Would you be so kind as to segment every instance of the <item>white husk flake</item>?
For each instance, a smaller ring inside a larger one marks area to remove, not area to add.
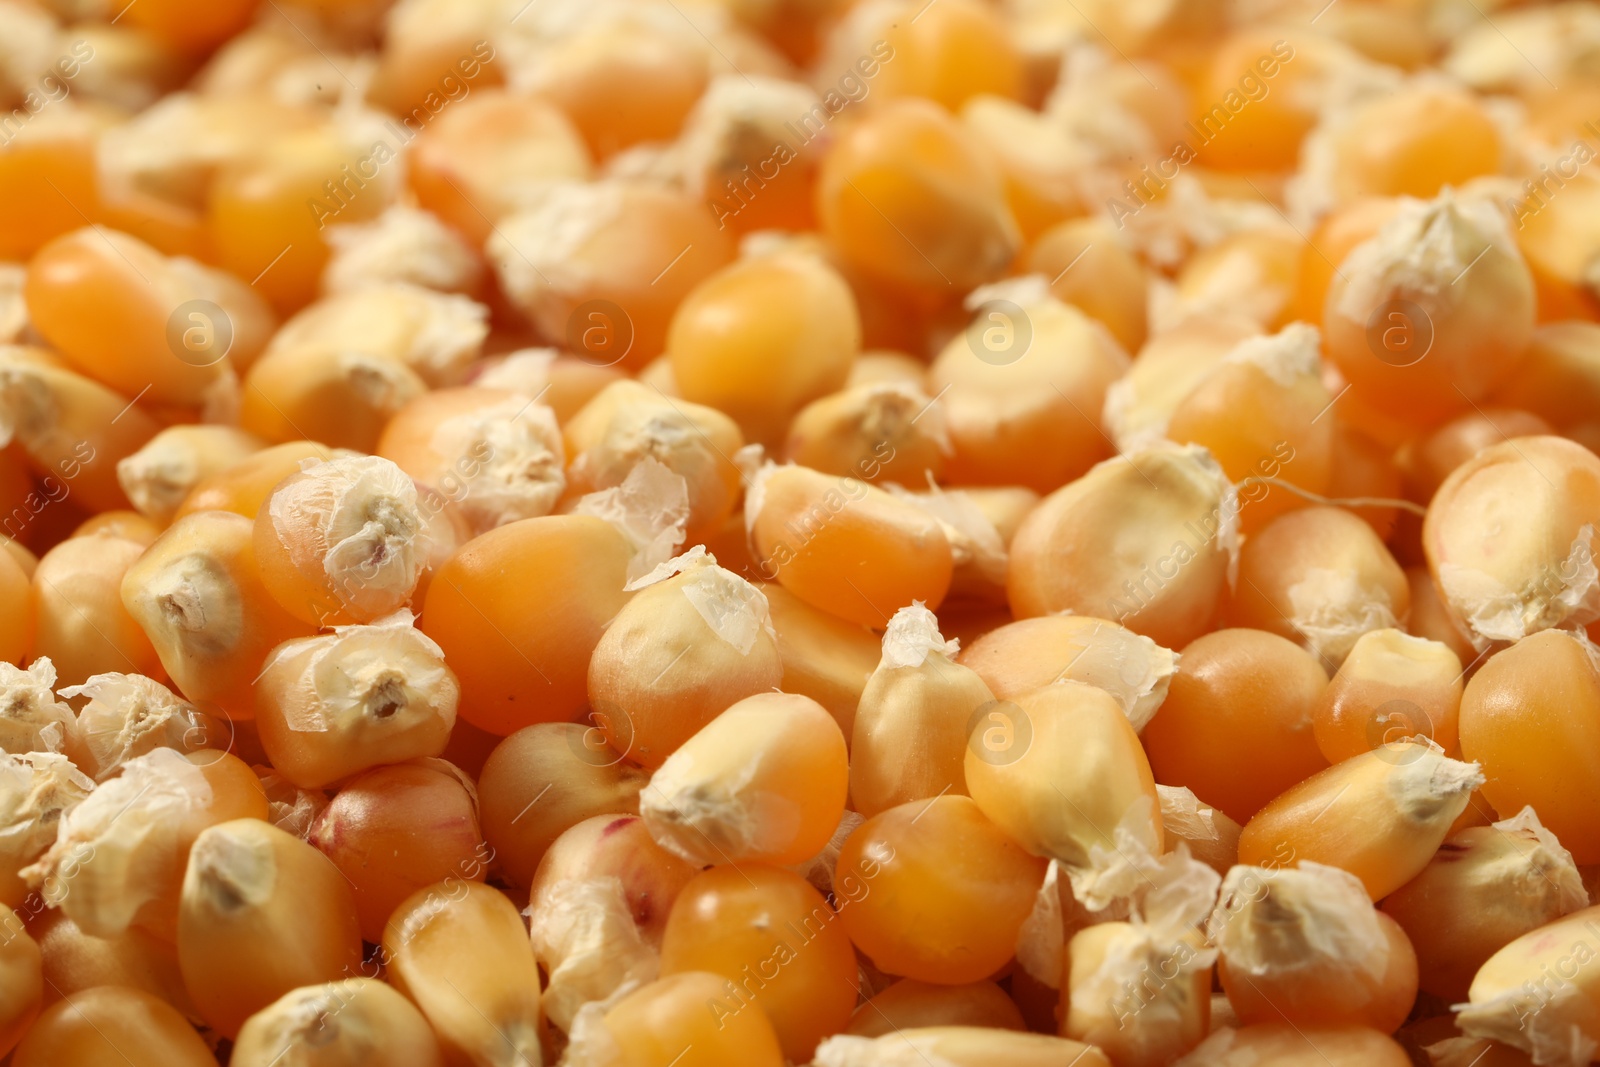
[[[621,485],[585,495],[573,509],[575,514],[589,515],[607,521],[625,537],[635,551],[627,572],[629,583],[640,580],[673,557],[677,548],[684,540],[689,511],[687,483],[683,477],[651,457],[646,457],[635,466]]]
[[[899,609],[888,623],[882,641],[882,656],[878,669],[920,668],[931,654],[938,653],[953,660],[961,648],[957,639],[945,640],[940,633],[938,619],[921,601],[914,600],[911,605]]]
[[[528,912],[533,952],[550,976],[540,1003],[551,1022],[564,1031],[572,1030],[580,1009],[590,1002],[603,1001],[621,988],[632,988],[656,979],[660,965],[658,953],[643,937],[635,923],[621,881],[615,877],[562,881],[543,891]]]

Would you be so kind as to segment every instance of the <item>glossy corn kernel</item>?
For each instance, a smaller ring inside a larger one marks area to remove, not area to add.
[[[1391,1033],[1410,1013],[1417,988],[1417,957],[1399,924],[1375,909],[1360,881],[1351,874],[1319,864],[1302,862],[1298,869],[1239,866],[1230,871],[1209,926],[1219,950],[1218,969],[1222,984],[1239,1019],[1247,1024],[1287,1021],[1295,1025],[1360,1024]]]
[[[96,142],[103,133],[115,126],[115,115],[101,108],[60,101],[60,105],[40,112],[30,124],[11,136],[0,152],[0,188],[6,204],[0,254],[9,259],[25,259],[53,239],[83,226],[85,208],[98,212]]]
[[[478,91],[428,125],[415,141],[408,180],[420,204],[482,247],[500,221],[517,211],[537,206],[542,183],[588,179],[592,170],[588,150],[564,114],[546,101],[496,89]]]
[[[778,686],[782,669],[761,592],[696,549],[671,561],[631,587],[657,579],[637,592],[611,622],[589,660],[588,697],[598,724],[614,748],[647,767],[657,768],[718,714],[737,701]]]
[[[4,992],[5,1009],[0,1014],[0,1050],[8,1054],[28,1030],[38,1013],[43,1001],[42,957],[39,946],[29,934],[16,914],[7,909],[0,916],[0,987]]]
[[[1311,506],[1283,514],[1247,541],[1239,556],[1238,579],[1226,612],[1231,625],[1271,631],[1301,644],[1334,670],[1362,635],[1375,630],[1395,628],[1409,611],[1409,588],[1402,570],[1369,525],[1347,510],[1328,506]]]
[[[194,1011],[183,982],[174,943],[134,926],[115,938],[107,939],[87,935],[57,908],[34,916],[28,929],[42,950],[46,1005],[82,991],[102,986],[122,986],[145,991],[189,1014]]]
[[[968,132],[932,102],[904,98],[887,103],[847,129],[826,155],[818,181],[817,208],[823,231],[850,263],[878,280],[920,296],[949,298],[999,276],[1017,253],[1020,237],[1006,202],[999,171]]]
[[[201,511],[179,520],[129,568],[120,588],[122,602],[156,647],[156,653],[180,693],[205,711],[247,720],[255,714],[254,680],[271,649],[284,640],[306,634],[311,628],[286,613],[269,593],[258,565],[251,520],[223,511]]]
[[[1314,730],[1321,753],[1332,764],[1388,743],[1419,735],[1431,739],[1447,752],[1459,752],[1457,728],[1464,670],[1458,657],[1447,646],[1388,628],[1361,635],[1321,698],[1314,715]]]
[[[257,693],[256,722],[262,744],[276,769],[297,786],[317,789],[370,767],[442,754],[455,722],[459,688],[437,645],[412,627],[408,614],[398,614],[372,625],[341,627],[333,634],[288,641],[273,650],[253,683]]]
[[[938,522],[927,513],[857,479],[831,477],[801,466],[764,469],[746,495],[746,516],[763,576],[774,577],[800,599],[842,618],[868,626],[884,626],[895,611],[918,600],[936,609],[948,591],[953,565],[949,541]]]
[[[104,986],[81,991],[44,1009],[14,1053],[12,1061],[17,1067],[50,1067],[66,1063],[91,1067],[210,1067],[216,1061],[205,1042],[179,1011],[147,992],[117,986]]]
[[[1024,852],[967,797],[943,796],[899,805],[867,820],[848,837],[839,856],[834,882],[842,886],[851,876],[863,883],[862,896],[841,907],[840,920],[856,946],[884,972],[944,985],[977,981],[1000,970],[1016,951],[1017,937],[1044,876],[1046,863]]]
[[[1576,320],[1543,324],[1534,333],[1522,373],[1505,383],[1493,399],[1497,405],[1531,412],[1565,431],[1594,423],[1596,406],[1600,397],[1600,323]]]
[[[867,682],[855,715],[850,753],[850,792],[854,809],[869,818],[903,803],[951,794],[966,795],[963,765],[972,720],[995,701],[995,694],[975,670],[954,660],[960,644],[943,640],[934,615],[918,603],[895,612],[886,629],[881,660]]]
[[[94,782],[76,769],[64,755],[48,752],[30,752],[0,755],[0,823],[4,828],[4,848],[0,852],[0,906],[20,908],[29,897],[27,886],[19,872],[31,864],[54,843],[57,827],[66,814],[89,795]]]
[[[483,836],[495,851],[504,876],[515,885],[530,885],[541,860],[556,838],[584,820],[604,814],[638,814],[640,791],[648,780],[645,773],[624,761],[622,754],[610,748],[598,727],[569,723],[545,723],[523,728],[502,740],[486,760],[478,781]]]
[[[585,705],[589,661],[606,627],[629,599],[623,588],[632,551],[626,538],[607,523],[589,516],[552,516],[513,523],[475,538],[434,573],[418,626],[440,646],[463,688],[462,717],[480,728],[503,736],[531,723],[570,720]],[[547,601],[571,605],[558,620],[527,604],[520,590],[539,587]]]
[[[636,381],[619,381],[607,385],[561,426],[570,463],[567,474],[573,492],[588,493],[619,487],[642,459],[650,457],[684,479],[688,493],[689,513],[686,528],[690,544],[721,524],[732,511],[738,497],[740,473],[733,458],[745,442],[737,424],[720,410],[684,400],[672,399]]]
[[[640,798],[640,812],[652,836],[660,845],[700,866],[722,863],[764,862],[780,866],[798,864],[817,854],[828,842],[843,815],[849,783],[848,751],[841,730],[826,710],[808,697],[776,693],[752,695],[728,707],[677,748],[655,772]]]
[[[845,1036],[829,1039],[818,1051],[816,1067],[883,1067],[900,1062],[942,1062],[957,1067],[1042,1067],[1062,1063],[1093,1067],[1108,1067],[1112,1062],[1100,1049],[1072,1040],[1037,1034],[996,1032],[982,1028],[956,1025],[913,1028],[873,1039]]]
[[[719,1015],[704,1009],[726,995],[726,979],[708,971],[686,971],[657,979],[623,997],[593,1024],[587,1040],[575,1039],[571,1048],[588,1053],[596,1063],[623,1063],[636,1067],[780,1067],[785,1061],[773,1025],[759,1007]]]
[[[1011,700],[1025,692],[1061,681],[1081,682],[1104,690],[1116,700],[1136,730],[1143,731],[1167,698],[1180,657],[1149,639],[1103,619],[1077,615],[1048,615],[1008,623],[986,632],[960,652],[959,663],[977,672],[998,700]]]
[[[1417,953],[1421,990],[1452,1002],[1465,1001],[1474,975],[1491,955],[1526,933],[1587,906],[1589,898],[1571,856],[1541,823],[1530,807],[1512,818],[1490,825],[1466,829],[1448,839],[1421,873],[1382,902],[1382,910],[1404,928]]]
[[[1485,782],[1478,765],[1450,759],[1427,741],[1402,741],[1356,756],[1309,777],[1270,802],[1245,825],[1239,844],[1240,864],[1257,865],[1315,862],[1341,868],[1359,877],[1374,900],[1380,900],[1422,871],[1466,806],[1471,792]]]
[[[62,484],[69,483],[71,492],[96,511],[125,508],[129,502],[116,478],[116,463],[144,446],[159,430],[159,424],[120,394],[68,369],[42,350],[0,345],[0,417],[23,448],[36,474],[52,480],[41,484],[55,498],[63,496]]]
[[[1595,570],[1595,519],[1600,513],[1600,457],[1579,445],[1558,437],[1544,436],[1502,442],[1485,449],[1453,471],[1436,492],[1424,522],[1423,539],[1431,574],[1451,609],[1479,640],[1514,641],[1551,626],[1583,626],[1600,616],[1600,575]]]
[[[644,822],[634,815],[599,815],[577,824],[559,836],[542,858],[530,890],[528,913],[533,952],[549,978],[542,999],[545,1013],[558,1028],[571,1033],[585,1004],[605,1001],[624,984],[652,980],[659,973],[659,950],[673,903],[698,868],[654,843]]]
[[[31,260],[27,291],[29,314],[36,329],[79,371],[130,397],[141,394],[149,403],[199,407],[223,385],[232,367],[248,367],[265,345],[277,323],[264,300],[238,279],[186,259],[169,259],[136,238],[104,228],[89,228],[67,235],[45,247]]]
[[[1403,468],[1405,489],[1409,499],[1425,504],[1430,501],[1449,474],[1487,448],[1513,438],[1553,435],[1554,431],[1543,419],[1529,412],[1512,409],[1486,408],[1456,418],[1402,450],[1398,459]]]
[[[215,1029],[232,1038],[249,1017],[296,987],[334,980],[359,966],[362,954],[356,912],[350,889],[339,870],[315,848],[261,820],[242,819],[211,827],[198,836],[190,852],[179,911],[177,945],[185,983],[201,1016]]]
[[[1375,237],[1384,224],[1391,219],[1404,202],[1398,198],[1361,198],[1330,211],[1307,236],[1296,275],[1296,290],[1292,308],[1297,319],[1319,323],[1326,302],[1327,292],[1333,281],[1339,265],[1356,247]]]
[[[33,655],[51,658],[62,682],[71,685],[83,684],[93,675],[119,671],[159,675],[162,668],[149,638],[123,603],[120,591],[127,574],[146,550],[141,544],[107,534],[66,540],[43,556],[32,580],[30,594],[34,616]]]
[[[1533,1054],[1536,1060],[1555,1065],[1579,1064],[1596,1042],[1595,997],[1590,969],[1584,965],[1594,954],[1594,924],[1600,910],[1590,906],[1521,936],[1495,953],[1481,967],[1472,980],[1467,1004],[1457,1006],[1456,1024],[1467,1036],[1490,1039]]]
[[[1269,354],[1287,347],[1291,355],[1295,347],[1265,342],[1259,324],[1237,315],[1192,315],[1151,337],[1136,353],[1130,369],[1108,391],[1102,415],[1105,429],[1123,452],[1136,450],[1166,437],[1168,423],[1177,407],[1246,342],[1254,342],[1252,350]]]
[[[982,981],[960,985],[938,985],[911,979],[901,979],[886,988],[858,1007],[845,1033],[863,1037],[879,1037],[905,1029],[939,1026],[973,1026],[1005,1031],[1024,1031],[1026,1027],[1021,1011],[1009,996],[994,982]]]
[[[540,984],[537,966],[516,908],[497,890],[475,883],[425,887],[401,902],[383,930],[383,949],[389,961],[391,980],[420,1008],[450,1059],[479,1067],[515,1067],[540,1063]]]
[[[858,981],[856,960],[838,912],[798,874],[754,863],[740,866],[717,866],[696,876],[679,895],[668,919],[661,950],[661,970],[664,977],[689,971],[709,971],[723,979],[717,997],[702,1006],[713,1022],[735,1026],[738,1015],[766,1013],[786,1057],[797,1062],[809,1058],[822,1038],[844,1028],[856,1005]],[[858,898],[874,890],[858,875],[842,891]]]
[[[1533,635],[1488,659],[1467,685],[1461,704],[1460,729],[1462,753],[1485,768],[1484,795],[1498,812],[1515,812],[1525,805],[1533,805],[1541,820],[1582,865],[1600,860],[1600,829],[1588,808],[1575,802],[1596,772],[1586,756],[1589,736],[1600,727],[1600,669],[1593,646],[1574,634],[1551,629]]]
[[[1035,855],[1058,860],[1089,884],[1132,860],[1129,849],[1143,849],[1156,856],[1163,851],[1164,835],[1153,777],[1138,736],[1115,700],[1102,690],[1078,682],[1062,682],[1022,694],[992,707],[973,726],[964,763],[967,788],[981,810],[1018,844]]]
[[[420,576],[428,544],[415,484],[392,462],[374,457],[331,460],[308,468],[280,482],[255,520],[254,545],[263,581],[278,604],[299,620],[314,625],[368,622],[389,614],[406,603]]]
[[[71,537],[76,538],[107,535],[134,542],[147,547],[157,539],[163,529],[144,516],[133,510],[116,510],[101,512],[84,521],[71,532]]]
[[[1502,137],[1487,109],[1467,91],[1417,86],[1357,106],[1350,114],[1332,119],[1326,133],[1329,172],[1326,178],[1341,203],[1366,196],[1434,198],[1445,186],[1459,187],[1473,178],[1500,170]]]
[[[276,444],[311,437],[329,442],[333,447],[369,452],[375,449],[386,424],[406,405],[426,393],[426,382],[405,364],[377,354],[307,345],[281,348],[266,354],[253,366],[243,382],[239,421],[246,430]]]
[[[1357,247],[1343,262],[1328,294],[1323,320],[1326,352],[1365,402],[1423,425],[1435,424],[1485,397],[1517,371],[1533,328],[1534,298],[1531,275],[1491,207],[1453,199],[1448,192],[1435,201],[1404,206],[1373,239]]]
[[[487,253],[508,299],[531,319],[545,337],[558,340],[580,357],[600,366],[642,367],[664,351],[675,310],[696,287],[735,258],[731,236],[718,229],[711,213],[684,193],[640,183],[618,181],[557,184],[532,208],[505,218],[487,244]]]
[[[1209,630],[1222,597],[1236,546],[1237,500],[1225,474],[1203,448],[1158,444],[1099,464],[1082,477],[1051,494],[1023,521],[1011,545],[1008,590],[1012,612],[1021,618],[1064,612],[1110,619],[1167,647],[1180,647]]]
[[[1129,366],[1125,355],[1109,333],[1081,310],[1055,299],[1042,276],[1032,275],[977,290],[965,303],[975,314],[962,333],[945,345],[928,372],[927,390],[939,396],[953,449],[945,470],[955,484],[1000,485],[1021,483],[1043,494],[1079,477],[1111,451],[1098,421],[1109,387]]]
[[[1278,1022],[1252,1025],[1239,1028],[1221,1027],[1187,1056],[1175,1063],[1174,1067],[1404,1067],[1412,1062],[1402,1046],[1383,1033],[1362,1025],[1301,1026]]]
[[[62,697],[88,698],[77,713],[76,729],[68,735],[66,752],[84,773],[99,783],[115,775],[131,759],[147,754],[156,748],[169,748],[185,754],[204,749],[226,749],[232,736],[228,725],[179,697],[168,688],[141,674],[114,673],[95,675],[79,686],[61,689]]]
[[[63,818],[55,843],[21,875],[45,900],[55,902],[80,929],[95,937],[114,938],[135,924],[170,940],[176,929],[184,862],[195,839],[207,827],[238,818],[266,819],[267,801],[253,772],[235,756],[203,751],[186,757],[168,749],[159,749],[125,763],[120,776],[102,784]]]
[[[1062,222],[1036,237],[1022,261],[1021,270],[1050,278],[1050,292],[1061,302],[1073,305],[1106,326],[1125,351],[1138,352],[1148,337],[1147,280],[1145,269],[1137,257],[1116,238],[1114,230],[1105,221],[1091,216]]]
[[[393,1067],[443,1067],[444,1061],[439,1045],[425,1018],[407,998],[385,984],[362,976],[292,990],[252,1015],[238,1032],[229,1062],[240,1067],[358,1067],[363,1064],[380,1063]]]
[[[384,924],[399,905],[423,887],[449,880],[451,891],[459,896],[459,886],[484,880],[490,854],[480,834],[475,793],[470,781],[455,766],[438,759],[425,759],[368,770],[346,782],[312,824],[309,841],[331,859],[352,886],[363,939],[376,943],[384,937]]]
[[[791,423],[783,454],[789,461],[832,475],[878,477],[908,485],[919,485],[942,474],[946,455],[952,450],[942,410],[917,386],[904,383],[878,383],[851,387],[816,400],[801,410]]]
[[[836,720],[847,737],[853,737],[854,721],[865,685],[881,659],[881,642],[872,631],[808,604],[780,585],[763,583],[758,586],[768,602],[769,618],[775,630],[783,674],[779,687],[783,692],[808,696],[824,706]],[[736,519],[741,540],[744,534],[743,521]]]
[[[791,420],[806,405],[843,387],[862,342],[854,296],[842,276],[817,255],[782,251],[736,262],[706,279],[685,297],[673,318],[666,346],[678,392],[687,400],[716,407],[735,419],[747,438],[767,444],[781,443]]]

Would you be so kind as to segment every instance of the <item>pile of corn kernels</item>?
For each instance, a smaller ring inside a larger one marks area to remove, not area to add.
[[[1579,1067],[1600,1059],[1600,316],[1600,3],[1499,0],[0,0],[0,1067]]]

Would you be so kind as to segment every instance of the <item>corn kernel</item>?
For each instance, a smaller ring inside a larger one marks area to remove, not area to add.
[[[147,992],[112,985],[84,990],[45,1008],[13,1054],[15,1067],[49,1067],[67,1063],[87,1067],[207,1067],[217,1062],[206,1044],[180,1012]]]
[[[425,1018],[410,1001],[384,983],[362,977],[293,989],[249,1018],[234,1041],[230,1063],[237,1067],[357,1067],[378,1062],[395,1067],[442,1067],[444,1062],[439,1045]]]

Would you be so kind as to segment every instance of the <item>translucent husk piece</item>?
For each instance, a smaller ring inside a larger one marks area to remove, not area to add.
[[[689,512],[687,483],[682,477],[648,456],[636,465],[621,485],[584,496],[573,509],[575,514],[592,516],[611,523],[628,541],[635,552],[628,569],[629,584],[643,579],[671,558],[683,541]]]
[[[75,718],[69,706],[57,699],[53,690],[57,675],[49,657],[38,657],[25,670],[9,663],[0,663],[0,751],[15,753],[35,751],[61,752],[75,726]]]
[[[226,745],[232,736],[229,727],[173,693],[170,689],[143,675],[112,673],[91,676],[84,684],[59,690],[62,697],[89,697],[78,715],[75,743],[68,752],[95,781],[103,781],[115,774],[127,761],[160,747],[186,752]]]
[[[35,860],[50,847],[66,814],[88,797],[95,787],[94,782],[80,771],[62,754],[31,751],[23,754],[0,754],[0,901],[19,906],[26,892],[17,873]]]

